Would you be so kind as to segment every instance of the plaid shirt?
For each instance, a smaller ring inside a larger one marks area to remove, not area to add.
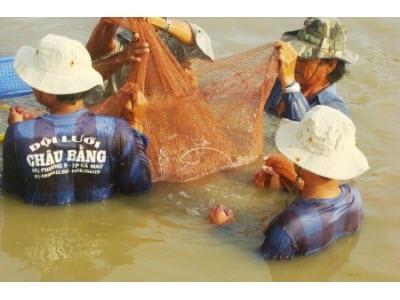
[[[274,115],[278,115],[277,108],[281,100],[286,101],[286,108],[280,117],[289,119],[295,121],[301,121],[308,110],[317,105],[325,105],[337,109],[349,117],[350,114],[344,102],[337,93],[336,88],[336,84],[332,84],[312,97],[313,98],[307,100],[301,92],[289,93],[282,94],[280,81],[277,80],[273,88],[264,108],[265,111]]]
[[[362,217],[362,199],[358,189],[345,184],[340,186],[341,192],[336,198],[328,199],[317,199],[305,200],[301,198],[297,198],[293,203],[273,219],[268,226],[265,232],[265,239],[261,249],[263,255],[265,259],[290,259],[297,255],[306,255],[318,252],[327,247],[336,240],[344,236],[352,234],[360,229]]]
[[[52,205],[65,204],[77,201],[88,201],[103,200],[110,197],[118,190],[125,193],[133,193],[146,191],[151,187],[151,181],[147,158],[145,153],[147,145],[145,137],[129,127],[125,121],[111,117],[95,116],[85,109],[72,114],[62,115],[46,114],[36,119],[22,122],[9,126],[7,130],[3,147],[3,169],[2,186],[4,191],[17,194],[24,198],[26,202],[45,205]]]

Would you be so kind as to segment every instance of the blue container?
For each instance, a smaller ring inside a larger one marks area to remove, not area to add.
[[[13,57],[0,57],[0,99],[11,98],[27,95],[32,93],[32,88],[19,78],[19,77],[16,73],[13,65],[15,58]]]

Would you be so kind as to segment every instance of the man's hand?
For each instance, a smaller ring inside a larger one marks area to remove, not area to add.
[[[230,209],[225,208],[222,204],[219,204],[218,206],[211,210],[208,217],[211,224],[220,225],[222,225],[228,223],[233,223],[235,220],[233,211]]]
[[[8,124],[11,125],[20,122],[28,120],[34,119],[40,115],[41,114],[37,111],[31,111],[21,106],[17,105],[18,106],[11,107],[9,113],[8,120]]]
[[[124,50],[117,54],[117,63],[120,64],[128,64],[141,61],[140,57],[150,52],[149,44],[145,42],[141,42],[140,43],[138,34],[137,33],[133,36],[133,40],[124,48]]]
[[[262,171],[266,174],[271,176],[271,178],[270,187],[275,190],[281,190],[282,188],[282,183],[281,183],[279,174],[276,172],[275,172],[273,168],[269,166],[263,165],[262,167]],[[266,156],[262,159],[265,161],[267,161],[269,157],[270,156]]]
[[[24,121],[24,117],[22,113],[18,112],[15,107],[11,107],[13,108],[10,108],[8,119],[8,124],[10,125],[18,123]]]
[[[134,94],[134,95],[126,104],[122,112],[122,116],[131,126],[140,131],[143,132],[143,124],[142,122],[148,107],[148,101],[142,92],[138,88]]]
[[[297,53],[295,49],[287,42],[280,41],[276,43],[276,48],[278,52],[279,66],[279,79],[281,83],[282,87],[286,87],[292,83],[295,79],[295,70],[297,58]]]

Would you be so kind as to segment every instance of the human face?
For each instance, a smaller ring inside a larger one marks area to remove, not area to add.
[[[297,59],[295,71],[295,79],[302,87],[306,87],[318,84],[323,84],[328,83],[328,77],[329,73],[335,69],[336,65],[336,60],[326,63],[320,59],[317,58],[313,59],[306,59],[299,57]]]
[[[321,60],[319,59],[306,59],[299,57],[297,59],[295,71],[295,78],[297,82],[301,85],[307,84],[316,74],[314,73],[318,72],[318,70]]]

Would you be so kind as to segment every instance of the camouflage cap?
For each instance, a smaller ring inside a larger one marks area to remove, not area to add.
[[[296,50],[299,56],[306,59],[317,58],[335,58],[343,60],[350,63],[357,63],[359,56],[355,53],[347,49],[346,50],[347,31],[345,26],[336,18],[320,18],[310,17],[305,20],[303,29],[285,32],[282,36],[282,40],[290,43]]]

